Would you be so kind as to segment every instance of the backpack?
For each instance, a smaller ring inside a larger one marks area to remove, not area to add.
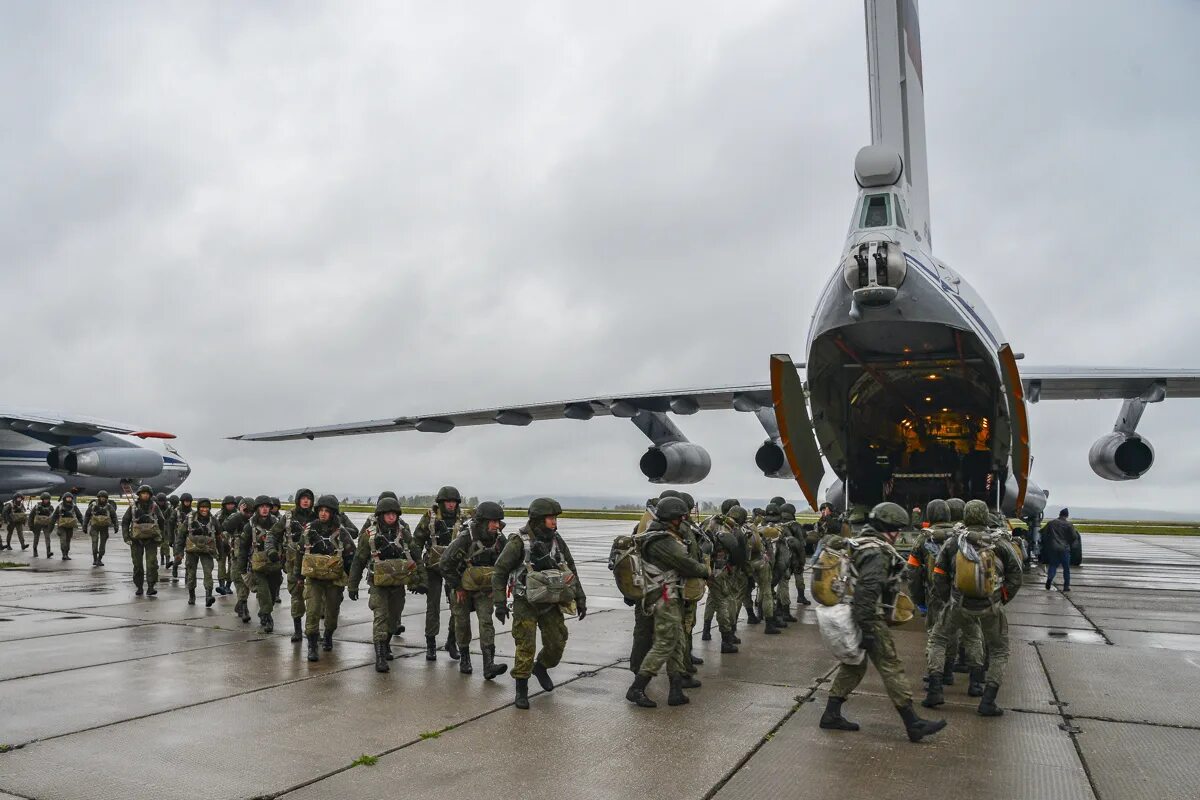
[[[1000,588],[1003,581],[1000,566],[1000,560],[996,550],[999,540],[997,536],[984,536],[972,542],[965,533],[958,537],[958,550],[955,556],[954,588],[965,597],[980,599],[990,599]]]
[[[618,589],[627,600],[641,602],[662,591],[665,585],[675,580],[674,571],[664,571],[644,559],[641,553],[641,547],[647,541],[645,532],[632,535],[617,536],[610,551],[609,568],[614,574]]]
[[[853,581],[857,574],[851,561],[852,549],[848,542],[846,546],[837,548],[824,546],[817,555],[812,567],[811,591],[814,598],[823,606],[836,606],[844,601],[848,602],[853,593]]]

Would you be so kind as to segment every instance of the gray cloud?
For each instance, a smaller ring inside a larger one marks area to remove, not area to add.
[[[174,430],[195,470],[189,489],[238,492],[297,485],[417,491],[452,481],[471,493],[646,493],[635,464],[646,442],[627,422],[614,420],[274,445],[228,443],[218,437],[243,431],[621,391],[763,381],[769,352],[801,354],[812,303],[836,261],[855,189],[849,166],[868,133],[861,9],[854,2],[570,6],[548,3],[472,8],[469,14],[416,5],[46,4],[8,7],[0,41],[0,89],[9,112],[0,164],[0,253],[11,300],[5,316],[16,341],[0,357],[12,405],[65,408]],[[1162,1],[1135,8],[1126,4],[925,4],[922,19],[935,249],[983,292],[1014,345],[1036,363],[1196,366],[1192,310],[1199,288],[1187,256],[1200,243],[1188,193],[1199,173],[1200,119],[1191,98],[1200,59],[1188,38],[1200,17],[1194,4]],[[1086,447],[1114,421],[1117,403],[1045,403],[1034,408],[1035,476],[1066,503],[1182,508],[1200,468],[1194,400],[1152,407],[1142,428],[1158,447],[1159,465],[1139,483],[1106,484],[1087,469]],[[680,424],[714,454],[714,469],[698,495],[798,493],[793,486],[756,477],[751,457],[763,434],[747,415],[701,414]]]

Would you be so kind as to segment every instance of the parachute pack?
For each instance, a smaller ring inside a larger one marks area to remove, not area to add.
[[[812,595],[823,606],[829,607],[849,603],[853,596],[857,575],[852,559],[854,552],[872,549],[880,549],[890,556],[894,562],[901,563],[900,556],[892,546],[874,537],[863,537],[844,541],[834,546],[825,545],[817,555],[812,568]],[[891,596],[892,603],[883,603],[888,610],[887,623],[896,625],[901,624],[911,619],[915,608],[910,598],[899,589],[899,573],[895,572],[891,585],[885,592],[885,597]]]
[[[1000,559],[995,549],[1001,542],[998,536],[980,536],[963,533],[959,535],[955,564],[954,585],[956,590],[966,597],[980,599],[989,599],[1001,586],[1003,581],[1000,565]]]
[[[641,554],[641,547],[646,541],[646,533],[637,533],[633,535],[624,535],[616,538],[610,551],[609,568],[614,574],[618,589],[627,600],[640,602],[662,591],[664,585],[677,579],[673,571],[664,571],[645,560]]]

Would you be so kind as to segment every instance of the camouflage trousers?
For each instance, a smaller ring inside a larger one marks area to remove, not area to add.
[[[682,606],[681,634],[685,645],[685,659],[688,674],[693,674],[697,672],[697,668],[692,662],[693,636],[697,613],[697,602],[684,600]]]
[[[303,586],[296,577],[293,577],[293,571],[299,551],[293,546],[288,546],[285,558],[286,584],[290,599],[290,615],[294,620],[304,617],[306,609],[304,598]]]
[[[406,587],[402,585],[383,587],[372,585],[368,591],[369,598],[368,607],[373,613],[372,636],[374,643],[386,643],[398,631],[405,603]]]
[[[231,576],[230,568],[231,564],[231,555],[229,545],[219,540],[217,545],[216,568],[218,581],[225,582],[230,580]]]
[[[513,618],[512,631],[515,647],[515,659],[512,674],[515,679],[529,678],[535,662],[547,668],[553,668],[560,662],[568,639],[568,631],[561,607],[557,605],[535,606],[529,603],[522,596],[513,599]],[[537,652],[536,637],[539,629],[542,637],[542,649]]]
[[[655,676],[665,664],[669,675],[684,675],[688,673],[689,663],[687,645],[684,639],[684,612],[683,601],[674,596],[657,603],[653,610],[654,634],[653,645],[641,663],[637,674]]]
[[[471,615],[473,610],[477,617],[479,628],[479,641],[482,648],[494,647],[495,631],[493,621],[494,603],[491,591],[467,592],[465,601],[460,601],[456,598],[452,612],[454,620],[456,641],[460,650],[468,648],[472,640]]]
[[[33,535],[33,542],[34,556],[38,556],[39,538],[44,537],[46,546],[46,556],[52,555],[51,547],[50,526],[31,526],[31,531]]]
[[[242,559],[235,554],[231,559],[231,579],[235,594],[237,607],[244,607],[248,601],[250,589],[247,574],[244,570]]]
[[[265,572],[253,572],[247,573],[247,581],[252,588],[256,596],[259,614],[272,614],[274,605],[274,598],[282,582],[283,576],[281,571]]]
[[[974,668],[982,668],[984,661],[983,649],[985,644],[988,660],[986,683],[998,685],[1002,683],[1009,656],[1008,624],[1003,605],[996,604],[982,611],[971,611],[952,601],[942,611],[939,622],[930,637],[927,659],[927,666],[930,672],[941,672],[948,656],[954,657],[949,645],[956,633],[962,629],[967,647],[968,665]],[[973,647],[966,634],[972,627],[980,637]]]
[[[158,554],[159,544],[158,540],[136,539],[130,539],[129,543],[133,568],[133,581],[138,588],[142,588],[144,582],[148,582],[151,587],[158,582]]]
[[[343,597],[343,586],[336,582],[305,578],[303,591],[306,608],[306,615],[304,628],[306,635],[314,635],[320,633],[321,623],[324,619],[324,631],[329,635],[337,628],[340,609]]]
[[[705,610],[705,624],[707,628],[715,615],[720,633],[727,634],[732,632],[734,622],[740,600],[740,584],[734,572],[730,571],[721,571],[710,581],[708,600]]]
[[[777,582],[774,591],[774,602],[776,606],[780,608],[784,615],[790,613],[791,606],[790,589],[790,575]]]
[[[197,565],[203,569],[203,583],[206,594],[212,594],[213,584],[213,575],[214,557],[208,553],[185,553],[185,586],[190,591],[194,591],[197,583]]]
[[[91,545],[94,559],[102,559],[105,554],[107,541],[110,535],[107,527],[101,528],[91,527],[90,532]]]
[[[797,600],[802,603],[806,598],[806,591],[803,573],[803,561],[799,566],[793,568],[793,573]]]
[[[634,615],[634,625],[630,659],[630,670],[635,673],[639,672],[643,661],[653,645],[654,641],[654,618],[653,613],[647,613],[643,608],[643,603],[638,603],[633,607]]]
[[[11,547],[13,535],[16,532],[22,549],[26,547],[24,535],[24,523],[15,523],[11,522],[7,524],[7,533],[6,546]]]
[[[753,568],[753,574],[754,584],[757,588],[757,598],[763,617],[768,618],[774,616],[774,598],[771,585],[772,573],[770,565],[765,563],[756,563]]]
[[[947,662],[953,663],[958,655],[960,645],[965,655],[966,664],[970,667],[981,667],[985,660],[983,640],[978,619],[963,616],[957,626],[946,630],[945,657]],[[926,625],[927,636],[926,649],[926,661],[931,660],[935,631],[942,622],[951,604],[931,597],[927,606]]]
[[[69,528],[57,527],[57,535],[60,545],[61,554],[66,557],[69,553],[74,534],[74,528]]]
[[[829,691],[830,697],[845,699],[859,684],[866,673],[868,661],[874,664],[879,673],[889,697],[895,707],[901,708],[911,703],[911,687],[895,647],[891,632],[883,620],[873,620],[860,626],[864,637],[870,636],[872,642],[867,651],[867,657],[858,665],[841,663]]]
[[[447,631],[448,637],[454,635],[454,615],[455,601],[454,594],[445,583],[439,569],[433,568],[426,568],[426,600],[425,637],[437,637],[440,632],[440,616],[441,602],[443,595],[449,604],[450,618]]]

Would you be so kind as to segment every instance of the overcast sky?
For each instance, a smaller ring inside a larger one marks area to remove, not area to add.
[[[627,420],[607,419],[279,444],[224,442],[240,432],[608,393],[767,381],[768,353],[802,353],[815,296],[837,263],[855,191],[852,156],[869,139],[863,13],[858,2],[496,3],[4,3],[0,37],[0,269],[6,282],[3,404],[68,410],[172,431],[195,472],[186,487],[199,492],[429,490],[449,481],[475,494],[649,494],[636,465],[647,441]],[[1197,184],[1200,179],[1199,4],[1186,0],[1130,2],[925,2],[921,20],[935,252],[979,288],[1025,363],[1200,367]],[[1087,466],[1088,445],[1113,425],[1119,402],[1045,402],[1033,408],[1034,478],[1052,490],[1052,503],[1188,509],[1200,476],[1200,400],[1151,406],[1140,429],[1157,447],[1158,463],[1144,480],[1119,485],[1098,479]],[[710,449],[714,467],[697,496],[800,494],[794,484],[763,479],[752,463],[763,433],[752,415],[712,412],[678,420],[687,436]]]

